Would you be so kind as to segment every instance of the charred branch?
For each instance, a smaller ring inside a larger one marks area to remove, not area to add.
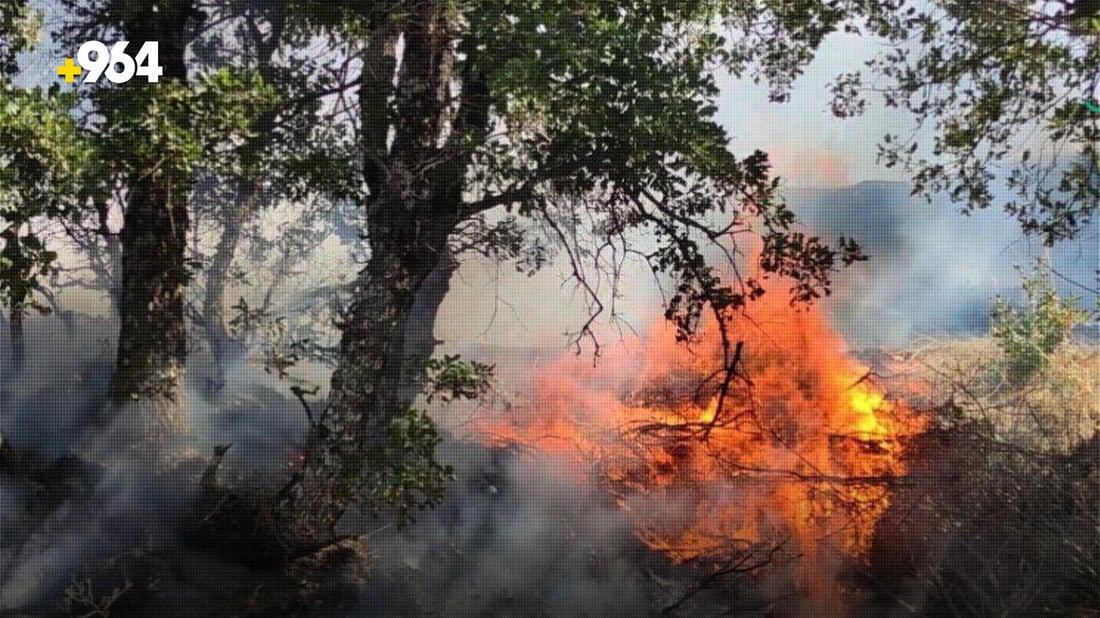
[[[714,585],[723,579],[731,576],[751,574],[764,568],[773,563],[776,557],[786,545],[789,540],[785,540],[773,546],[761,556],[753,550],[735,553],[719,565],[711,572],[700,579],[693,585],[678,599],[661,610],[662,615],[671,614],[702,591]]]

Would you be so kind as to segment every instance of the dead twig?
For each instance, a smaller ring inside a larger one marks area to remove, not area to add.
[[[715,583],[722,578],[730,575],[751,573],[760,569],[773,562],[776,554],[780,552],[790,539],[788,538],[770,548],[768,552],[757,560],[752,560],[757,554],[753,551],[731,555],[726,561],[710,573],[700,579],[685,592],[679,599],[662,609],[661,614],[666,615],[673,612],[697,594]]]
[[[295,385],[290,387],[291,392],[292,392],[303,407],[306,413],[310,425],[312,428],[315,424],[314,416],[311,408],[305,399],[305,395],[315,396],[319,391],[320,386],[316,386],[311,390],[307,390],[299,386]]]
[[[80,614],[79,618],[109,618],[111,608],[120,597],[132,588],[132,582],[128,579],[124,582],[123,586],[114,588],[112,592],[101,597],[94,593],[90,579],[78,580],[74,578],[64,592],[64,599],[70,607],[75,606],[88,609],[85,613]]]

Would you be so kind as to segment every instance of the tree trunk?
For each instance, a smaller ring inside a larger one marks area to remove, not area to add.
[[[451,278],[459,265],[449,250],[445,250],[438,264],[425,279],[416,294],[404,327],[405,341],[403,356],[406,362],[406,370],[401,382],[397,406],[404,407],[411,406],[418,395],[420,395],[427,383],[427,373],[423,362],[432,356],[437,346],[442,342],[434,337],[434,328],[442,302],[449,291]]]
[[[103,238],[106,246],[106,253],[101,255],[98,243],[93,243],[90,249],[92,265],[98,284],[107,291],[111,306],[112,314],[117,316],[121,305],[121,282],[120,273],[122,250],[119,235],[111,232],[109,221],[109,205],[106,196],[97,196],[93,197],[93,205],[97,214],[98,227],[96,233]]]
[[[172,195],[174,189],[157,181],[142,179],[132,185],[122,235],[122,282],[118,350],[111,395],[117,403],[140,399],[162,399],[178,402],[186,355],[186,331],[184,317],[184,290],[188,277],[185,262],[185,255],[188,218],[185,195]],[[165,417],[159,420],[169,427],[180,428],[181,419]]]
[[[473,150],[469,145],[483,138],[488,129],[489,99],[483,80],[464,81],[461,106],[453,110],[454,44],[461,22],[451,3],[426,0],[377,23],[365,52],[359,96],[364,148],[364,171],[370,195],[366,205],[370,260],[354,285],[351,305],[345,317],[337,361],[326,406],[307,436],[306,461],[285,489],[279,512],[288,538],[316,542],[330,537],[343,512],[357,500],[391,488],[364,486],[361,474],[379,463],[373,459],[388,436],[393,417],[410,392],[402,387],[408,333],[427,338],[435,347],[427,323],[409,317],[425,281],[445,256],[450,235],[465,214],[462,209],[463,186]],[[446,288],[425,292],[425,305],[438,307]],[[396,63],[396,44],[400,35],[405,43],[400,64]]]
[[[343,325],[337,368],[332,376],[330,394],[323,413],[311,430],[307,442],[307,460],[289,489],[288,533],[291,538],[316,540],[327,537],[351,501],[355,475],[366,463],[363,455],[382,445],[395,410],[401,399],[401,378],[404,362],[407,317],[423,282],[437,265],[444,250],[446,239],[445,235],[429,243],[372,243],[372,258],[357,280],[351,305]],[[412,256],[402,249],[419,246],[419,250]]]
[[[184,291],[189,277],[185,259],[189,222],[188,203],[190,180],[168,162],[165,169],[156,174],[143,169],[131,179],[123,228],[120,235],[122,247],[122,279],[119,309],[120,327],[115,369],[112,381],[112,399],[117,404],[140,401],[141,406],[127,413],[140,416],[129,420],[138,434],[135,438],[147,442],[159,441],[183,429],[184,421],[180,403],[186,356],[186,332],[184,308]],[[160,44],[160,58],[164,70],[159,88],[167,82],[185,82],[187,78],[184,56],[198,13],[190,0],[162,4],[159,11],[139,23],[121,23],[122,29],[130,40],[157,40]]]
[[[22,303],[17,303],[13,301],[9,314],[9,336],[11,348],[11,367],[12,371],[11,375],[14,376],[21,372],[25,364],[25,341],[23,329],[23,325],[24,309]]]
[[[214,357],[218,380],[221,380],[225,364],[237,347],[225,324],[225,293],[232,264],[244,225],[251,215],[254,201],[259,191],[259,182],[254,180],[246,182],[243,198],[231,207],[224,218],[224,228],[215,252],[207,271],[206,291],[203,306],[203,322]]]
[[[228,277],[245,224],[252,215],[261,191],[261,181],[257,178],[239,180],[243,186],[241,199],[231,206],[224,219],[224,228],[214,255],[207,271],[207,284],[203,310],[203,321],[216,363],[217,381],[222,382],[226,362],[238,346],[225,327],[225,293]],[[256,44],[258,72],[267,84],[273,83],[275,76],[271,61],[281,42],[287,21],[286,0],[271,0],[265,4],[267,19],[271,26],[267,36],[257,35]],[[264,112],[252,125],[257,133],[255,138],[261,150],[272,136],[272,126],[277,116],[277,110]]]
[[[8,326],[11,351],[10,360],[12,372],[9,377],[14,377],[23,370],[25,362],[25,342],[23,328],[23,322],[26,297],[25,288],[12,286],[8,293],[9,319]],[[4,253],[15,262],[16,267],[22,269],[22,265],[19,234],[17,226],[13,225],[4,232],[5,244]]]

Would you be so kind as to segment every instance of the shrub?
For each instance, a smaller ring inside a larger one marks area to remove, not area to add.
[[[1068,339],[1071,329],[1086,318],[1086,313],[1077,308],[1078,299],[1074,297],[1064,299],[1059,296],[1049,276],[1049,267],[1044,261],[1038,260],[1029,275],[1021,274],[1025,300],[1023,307],[1016,307],[999,297],[993,301],[991,334],[1003,352],[1005,369],[1009,378],[1017,382],[1026,380],[1036,373],[1049,367],[1051,355],[1059,345]]]

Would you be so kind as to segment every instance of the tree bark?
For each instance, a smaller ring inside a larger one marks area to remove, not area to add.
[[[23,329],[23,322],[26,297],[25,291],[20,288],[12,288],[8,296],[9,315],[8,326],[11,351],[10,360],[12,372],[10,376],[16,376],[25,366],[25,341]],[[20,245],[18,229],[14,224],[4,232],[5,244],[5,253],[11,256],[20,256]]]
[[[189,223],[185,195],[172,195],[173,188],[155,180],[139,179],[130,188],[129,201],[122,233],[122,284],[120,310],[120,331],[116,364],[112,385],[112,397],[117,403],[138,399],[164,399],[177,402],[186,356],[186,331],[184,317],[184,290],[188,277],[185,264],[186,237]],[[179,420],[165,418],[166,425],[177,426]]]
[[[466,172],[472,160],[473,144],[487,132],[489,99],[484,79],[464,79],[461,104],[456,111],[450,90],[454,81],[454,38],[460,22],[449,3],[429,0],[377,22],[365,54],[360,92],[365,174],[370,194],[366,207],[370,260],[357,279],[342,328],[340,347],[327,404],[308,434],[304,465],[284,490],[280,515],[288,537],[306,543],[328,538],[345,510],[358,498],[387,488],[361,486],[356,481],[385,441],[395,414],[410,392],[402,386],[408,334],[431,337],[429,325],[409,320],[425,281],[444,259],[450,234],[464,215],[462,198]],[[405,44],[400,64],[394,62],[394,48],[399,35]],[[424,298],[437,307],[445,290],[434,299]]]
[[[109,205],[106,196],[96,196],[92,198],[97,215],[98,227],[96,233],[103,238],[106,246],[105,254],[101,254],[98,243],[92,243],[90,250],[92,263],[97,281],[107,292],[111,304],[112,314],[117,315],[121,305],[121,283],[120,274],[122,250],[119,235],[111,232],[109,221]]]
[[[9,312],[9,337],[11,344],[11,361],[12,375],[16,375],[22,371],[25,365],[25,339],[23,329],[23,318],[24,316],[22,303],[17,304],[13,304]]]
[[[446,248],[438,264],[425,279],[416,294],[403,328],[405,332],[404,357],[406,365],[398,397],[398,406],[403,407],[411,406],[427,384],[427,373],[423,362],[432,356],[440,341],[434,337],[434,328],[440,308],[450,288],[450,281],[459,264],[449,250]]]
[[[307,442],[307,460],[289,489],[289,533],[291,538],[316,540],[328,536],[352,499],[353,479],[364,463],[364,454],[382,445],[401,396],[401,376],[403,372],[407,318],[423,282],[438,264],[445,249],[449,226],[439,226],[431,235],[417,234],[411,230],[427,222],[414,220],[408,209],[400,208],[407,219],[399,230],[387,225],[392,234],[372,234],[372,258],[356,280],[352,301],[344,321],[336,368],[331,380],[330,394],[320,418],[311,430]]]
[[[143,417],[136,419],[139,439],[158,440],[182,429],[184,422],[180,403],[186,356],[186,331],[184,311],[184,290],[189,278],[185,258],[189,222],[188,203],[190,178],[184,178],[168,161],[167,170],[156,174],[142,169],[131,179],[123,228],[120,235],[122,247],[122,280],[119,310],[120,328],[115,369],[112,381],[112,399],[116,404],[137,401],[144,402],[134,413]],[[164,3],[158,11],[139,23],[122,21],[121,28],[131,41],[155,40],[160,42],[160,58],[164,71],[160,84],[186,81],[185,50],[199,14],[190,0]]]

